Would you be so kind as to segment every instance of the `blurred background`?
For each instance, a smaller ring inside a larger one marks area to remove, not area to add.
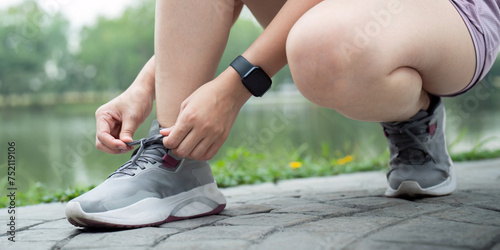
[[[30,186],[40,183],[50,189],[99,184],[131,155],[108,155],[95,149],[95,110],[101,105],[115,97],[129,86],[145,63],[153,54],[154,4],[152,0],[138,1],[126,0],[99,1],[95,0],[79,1],[60,0],[30,1],[3,0],[0,4],[0,170],[0,183],[3,188],[7,182],[7,142],[16,142],[17,165],[16,174],[17,187],[20,191],[27,190]],[[284,159],[290,162],[305,158],[323,157],[330,155],[341,157],[353,155],[356,160],[368,159],[380,156],[386,152],[387,144],[379,124],[367,123],[349,120],[332,111],[315,106],[302,97],[293,84],[288,68],[284,68],[273,80],[272,91],[259,99],[252,98],[243,108],[225,145],[212,162],[224,161],[228,149],[245,148],[246,158],[263,151],[276,154],[277,158],[290,156],[281,152],[294,152],[294,159]],[[447,135],[450,151],[455,153],[486,149],[495,150],[500,148],[500,64],[498,60],[490,73],[475,89],[460,97],[445,99],[448,114]],[[263,30],[245,9],[231,32],[228,45],[217,72],[227,68],[232,59],[244,51]],[[147,121],[135,134],[135,140],[145,137],[155,113],[154,109]]]

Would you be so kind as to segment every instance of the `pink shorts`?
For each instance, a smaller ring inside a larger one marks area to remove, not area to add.
[[[476,69],[472,80],[466,88],[459,92],[450,96],[455,96],[464,93],[470,89],[476,84],[483,79],[491,68],[499,52],[500,44],[500,0],[450,0],[462,17],[470,33],[475,47],[476,59]]]

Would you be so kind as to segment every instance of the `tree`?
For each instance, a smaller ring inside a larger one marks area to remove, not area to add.
[[[94,27],[85,27],[81,33],[81,49],[77,56],[79,62],[82,66],[84,73],[87,77],[84,89],[89,89],[121,91],[127,88],[132,82],[142,67],[154,53],[154,17],[155,5],[153,0],[143,1],[140,5],[127,8],[121,17],[113,19],[100,18]]]
[[[1,93],[4,94],[37,92],[49,88],[56,82],[64,78],[64,72],[59,66],[63,55],[67,54],[67,39],[66,35],[69,27],[69,23],[62,15],[58,14],[51,15],[40,8],[36,2],[29,0],[1,12],[0,15],[0,42],[2,45],[0,48],[0,85]]]

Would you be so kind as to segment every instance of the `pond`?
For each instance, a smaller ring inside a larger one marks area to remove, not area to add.
[[[94,113],[99,104],[78,105],[56,106],[33,109],[29,108],[2,109],[0,125],[1,150],[0,159],[2,189],[7,183],[7,143],[13,141],[16,145],[17,166],[16,171],[16,185],[21,192],[38,181],[52,189],[98,184],[131,156],[129,155],[109,155],[95,149],[95,124]],[[214,160],[221,159],[228,148],[243,146],[254,152],[282,149],[293,150],[303,145],[308,149],[303,153],[313,157],[320,157],[323,144],[328,145],[328,149],[343,155],[354,154],[359,158],[371,158],[386,151],[387,143],[379,124],[355,121],[345,118],[334,111],[315,106],[302,97],[296,92],[290,91],[279,94],[272,93],[261,99],[253,98],[245,105],[235,123],[228,140]],[[459,139],[459,143],[451,148],[452,152],[472,150],[479,140],[491,139],[482,147],[494,149],[500,149],[500,109],[499,111],[500,93],[495,86],[472,91],[454,100],[445,99],[448,112],[446,133],[449,144]],[[151,115],[135,134],[135,140],[145,136],[154,117]]]

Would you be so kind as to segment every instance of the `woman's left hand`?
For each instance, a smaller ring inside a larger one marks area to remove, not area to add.
[[[165,147],[171,149],[176,156],[199,160],[209,160],[216,154],[227,138],[241,107],[251,96],[250,92],[242,85],[240,76],[234,69],[229,68],[215,79],[205,84],[199,88],[182,103],[180,113],[174,126],[161,130],[160,133],[166,137],[163,140]]]

